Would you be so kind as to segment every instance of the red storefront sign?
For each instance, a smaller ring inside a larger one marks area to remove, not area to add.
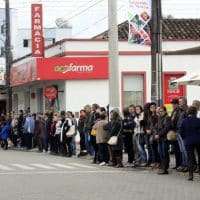
[[[48,87],[46,87],[44,92],[44,96],[48,99],[51,100],[55,100],[56,99],[58,95],[58,91],[56,87],[52,86]]]
[[[32,56],[35,57],[43,57],[44,55],[44,46],[43,29],[43,21],[42,4],[32,4]]]
[[[102,79],[108,79],[108,57],[66,57],[61,58],[60,57],[56,58],[35,58],[28,62],[17,66],[13,66],[11,69],[11,86],[15,86],[27,83],[34,81],[45,80],[43,81],[54,80],[79,80]]]
[[[38,58],[37,61],[37,67],[38,79],[41,80],[71,80],[75,79],[78,80],[99,79],[108,79],[108,58],[106,57],[73,57],[67,58],[69,57],[65,57],[61,58]]]
[[[171,99],[182,97],[186,95],[186,90],[185,86],[180,86],[172,84],[171,85],[171,81],[175,80],[185,75],[184,74],[184,73],[179,72],[175,73],[177,72],[172,72],[170,73],[164,73],[164,103],[167,104],[171,104],[169,103],[173,100]]]

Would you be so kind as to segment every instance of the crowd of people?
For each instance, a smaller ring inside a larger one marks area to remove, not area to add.
[[[25,113],[20,109],[19,115],[6,116],[2,115],[0,118],[0,131],[1,147],[6,150],[10,143],[16,148],[20,148],[29,150],[33,148],[38,148],[38,152],[49,152],[52,154],[70,157],[77,155],[78,157],[91,156],[93,163],[102,166],[106,165],[120,168],[125,166],[130,167],[150,167],[158,170],[159,175],[168,174],[168,170],[170,165],[170,153],[175,154],[175,164],[174,169],[180,172],[189,172],[188,180],[193,180],[193,172],[200,173],[200,101],[196,101],[189,107],[185,98],[172,99],[173,112],[169,115],[165,106],[158,107],[154,102],[145,104],[144,107],[131,105],[123,110],[121,115],[118,109],[109,110],[109,108],[100,107],[98,104],[86,105],[81,111],[77,120],[71,111],[51,112],[33,114],[29,111]],[[80,134],[79,148],[78,148],[75,137]],[[126,158],[124,153],[127,153],[128,157]]]

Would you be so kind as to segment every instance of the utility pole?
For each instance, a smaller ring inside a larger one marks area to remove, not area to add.
[[[6,33],[5,50],[6,68],[6,79],[7,97],[8,99],[7,104],[7,112],[11,113],[12,109],[12,89],[10,85],[10,71],[12,63],[11,43],[10,26],[10,7],[9,0],[5,0],[5,13],[6,29]]]
[[[108,0],[108,10],[109,30],[109,105],[111,109],[114,108],[118,108],[120,107],[120,103],[119,96],[120,98],[119,79],[119,62],[118,57],[119,53],[118,48],[118,32],[117,13],[117,0]]]
[[[162,89],[163,91],[163,86],[162,71],[163,73],[162,64],[162,17],[161,0],[152,0],[152,12],[151,31],[151,35],[152,43],[151,50],[151,54],[152,60],[151,58],[152,72],[152,79],[151,98],[152,102],[156,102],[159,106],[163,104],[163,94]]]

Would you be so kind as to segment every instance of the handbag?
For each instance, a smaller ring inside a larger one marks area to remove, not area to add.
[[[92,136],[96,136],[96,130],[94,129],[92,129],[91,134]]]
[[[118,136],[113,136],[109,139],[108,144],[112,146],[113,145],[117,145],[118,141]]]
[[[109,139],[107,143],[112,146],[117,145],[118,141],[118,138],[122,130],[122,121],[121,123],[121,127],[117,135],[118,136],[113,136]]]
[[[75,133],[75,125],[74,125],[70,126],[70,127],[66,134],[67,137],[73,137]]]
[[[171,130],[171,132],[170,130],[167,134],[167,140],[170,141],[176,141],[177,139],[177,133],[176,132]]]

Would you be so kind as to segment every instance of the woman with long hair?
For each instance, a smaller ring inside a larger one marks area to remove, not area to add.
[[[112,166],[114,166],[118,168],[123,167],[123,162],[122,164],[123,156],[123,146],[122,129],[122,120],[120,116],[118,111],[116,110],[112,110],[110,113],[110,119],[111,121],[104,127],[106,131],[107,130],[108,130],[111,138],[114,136],[117,137],[117,143],[112,145],[110,145],[111,149],[112,159]]]
[[[140,105],[136,106],[136,111],[134,120],[135,124],[134,135],[134,139],[136,143],[137,147],[138,155],[135,163],[136,165],[145,166],[147,165],[147,154],[145,150],[145,131],[144,114],[142,106],[138,106]]]

